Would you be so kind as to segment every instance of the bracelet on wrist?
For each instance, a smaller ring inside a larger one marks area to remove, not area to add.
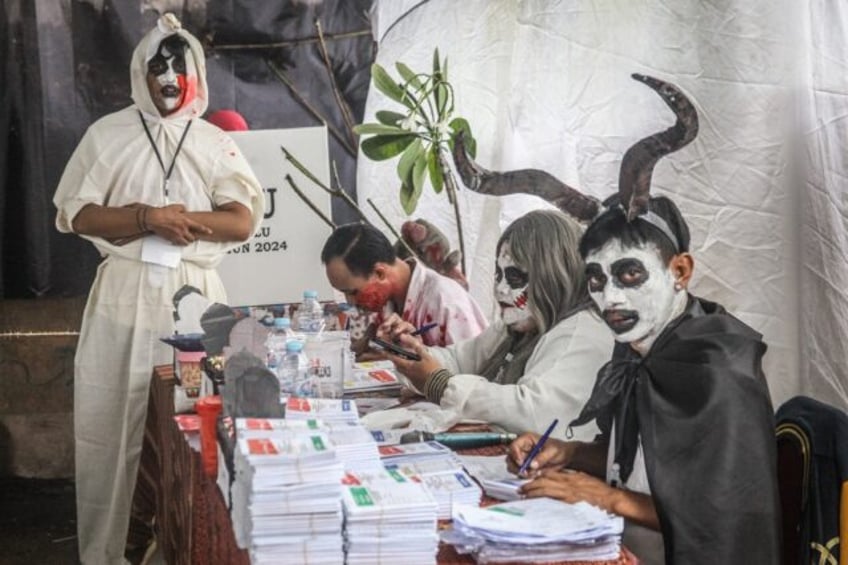
[[[423,392],[427,399],[435,404],[439,404],[450,379],[454,375],[445,368],[440,368],[431,372],[426,379]]]

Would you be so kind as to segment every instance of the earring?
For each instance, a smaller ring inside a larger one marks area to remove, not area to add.
[[[679,291],[683,289],[683,285],[680,281],[676,281],[674,284],[674,289],[677,291]]]

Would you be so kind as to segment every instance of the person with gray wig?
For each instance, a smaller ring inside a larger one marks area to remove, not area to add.
[[[398,370],[431,401],[461,418],[485,420],[513,432],[533,430],[541,434],[555,418],[576,415],[589,397],[597,368],[610,356],[613,343],[599,318],[593,314],[584,276],[584,266],[578,248],[581,232],[579,225],[559,210],[532,211],[514,221],[504,232],[497,243],[494,288],[502,319],[475,338],[446,347],[426,347],[411,334],[415,328],[396,317],[389,318],[378,330],[378,337],[395,340],[403,347],[418,353],[421,361],[412,361],[388,354]],[[582,429],[580,434],[591,440],[596,430]],[[563,437],[565,426],[553,435]]]

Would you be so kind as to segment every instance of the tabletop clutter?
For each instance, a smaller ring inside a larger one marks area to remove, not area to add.
[[[324,308],[313,291],[304,291],[304,302],[289,316],[232,309],[209,301],[189,287],[175,294],[176,335],[163,337],[175,350],[175,371],[179,384],[175,396],[176,421],[195,450],[199,444],[205,473],[214,477],[230,510],[236,542],[249,552],[251,563],[368,564],[374,563],[435,564],[440,540],[484,563],[614,559],[619,556],[623,521],[585,503],[572,505],[550,499],[516,500],[523,480],[508,472],[504,456],[470,456],[456,453],[444,444],[457,447],[506,443],[515,436],[498,431],[481,433],[426,433],[409,429],[367,429],[359,418],[367,412],[393,410],[404,380],[387,361],[356,363],[350,349],[350,334],[344,329],[348,308]],[[484,495],[510,502],[479,507]]]

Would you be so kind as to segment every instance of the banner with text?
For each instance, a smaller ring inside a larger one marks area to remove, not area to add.
[[[333,300],[333,292],[327,280],[320,259],[320,252],[332,229],[294,192],[285,178],[289,173],[297,186],[327,218],[331,218],[331,196],[296,169],[283,155],[282,145],[317,178],[326,185],[330,185],[327,132],[324,127],[288,129],[230,132],[262,185],[266,201],[265,218],[257,234],[249,241],[231,251],[218,268],[228,294],[229,306],[246,306],[301,302],[304,289],[317,290],[321,300]]]

